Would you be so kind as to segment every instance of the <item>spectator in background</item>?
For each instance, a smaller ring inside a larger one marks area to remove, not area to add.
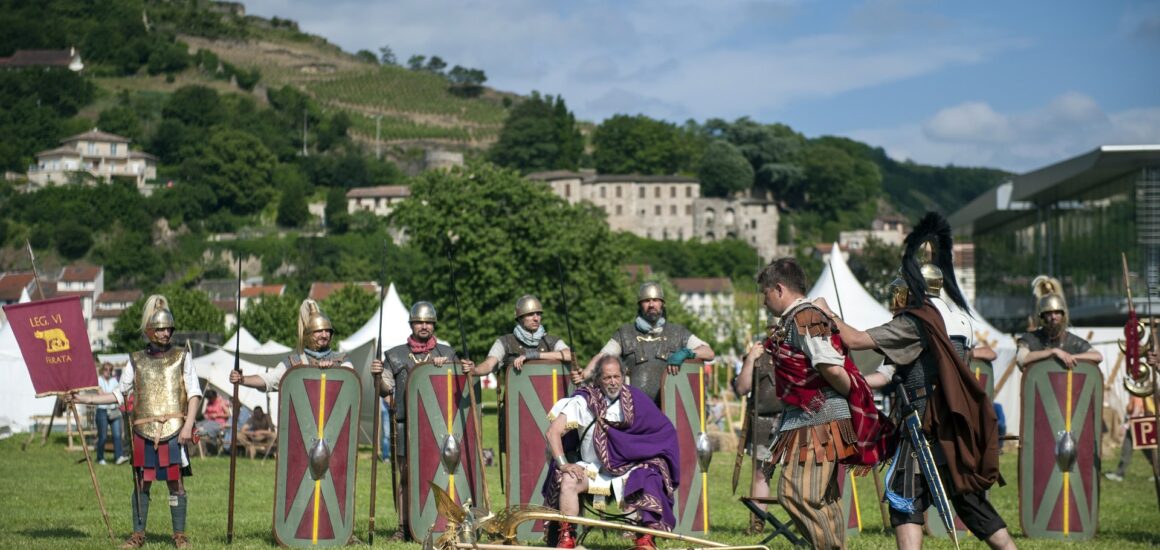
[[[114,446],[114,459],[116,464],[120,465],[128,460],[123,451],[122,434],[123,430],[122,421],[122,415],[117,403],[96,405],[95,419],[97,426],[97,432],[96,453],[98,464],[103,465],[107,464],[104,457],[107,435],[111,430]],[[100,387],[100,395],[112,395],[119,385],[119,381],[114,375],[113,365],[107,362],[100,365],[98,382]]]
[[[262,407],[258,406],[254,408],[253,412],[248,421],[241,426],[238,437],[239,444],[247,448],[250,458],[254,458],[257,446],[267,446],[273,443],[276,437],[273,424],[269,416],[264,411]]]
[[[198,431],[204,436],[215,439],[220,438],[225,431],[231,416],[231,411],[229,403],[224,399],[220,397],[214,389],[207,389],[205,393],[206,403],[204,410],[204,420],[198,423]]]

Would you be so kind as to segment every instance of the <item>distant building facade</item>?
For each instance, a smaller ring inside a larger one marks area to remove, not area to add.
[[[346,193],[347,205],[347,211],[351,214],[362,211],[368,211],[380,216],[388,216],[398,204],[410,196],[410,189],[406,186],[378,186],[374,187],[353,188]]]
[[[69,183],[76,174],[86,174],[95,178],[110,181],[115,177],[130,178],[140,190],[145,184],[156,179],[157,158],[147,153],[130,150],[130,139],[95,129],[63,139],[61,147],[36,153],[37,163],[29,168],[28,180],[35,187]]]
[[[696,201],[694,212],[694,235],[703,241],[710,242],[733,238],[742,240],[755,250],[764,261],[769,261],[777,257],[777,235],[780,216],[776,204],[771,201],[749,197],[739,197],[730,199],[718,198],[703,198]]]
[[[718,342],[724,341],[729,335],[729,323],[735,308],[734,291],[731,280],[726,277],[716,277],[714,278],[673,278],[672,282],[680,295],[680,302],[686,311],[702,319],[718,330],[715,336]]]

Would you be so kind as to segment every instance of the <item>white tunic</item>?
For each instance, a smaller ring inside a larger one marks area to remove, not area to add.
[[[587,470],[589,486],[588,492],[596,495],[613,496],[619,502],[624,498],[624,486],[631,471],[620,476],[614,476],[605,470],[594,448],[593,439],[595,426],[590,427],[595,419],[583,396],[573,396],[558,401],[549,412],[549,420],[553,421],[562,414],[566,419],[568,428],[579,430],[582,435],[581,446],[581,460],[577,463]],[[619,399],[605,411],[604,418],[611,422],[619,422],[622,417]]]

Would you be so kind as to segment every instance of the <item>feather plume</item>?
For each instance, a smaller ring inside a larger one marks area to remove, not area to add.
[[[953,263],[953,239],[950,225],[944,217],[934,212],[928,212],[905,239],[902,267],[901,271],[908,288],[911,308],[921,305],[927,290],[927,285],[921,273],[921,261],[918,256],[923,246],[928,245],[932,254],[931,263],[940,269],[943,275],[943,288],[951,300],[966,312],[970,310],[957,283]]]
[[[315,300],[307,298],[301,304],[299,309],[298,324],[298,347],[300,352],[303,348],[305,343],[305,338],[306,326],[313,315],[321,315],[321,308]]]
[[[167,299],[162,295],[150,295],[146,301],[143,308],[141,323],[139,329],[142,333],[145,331],[149,321],[157,311],[170,309]]]
[[[1059,280],[1053,277],[1046,275],[1038,275],[1032,282],[1032,291],[1037,301],[1046,296],[1054,294],[1058,295],[1062,298],[1064,295],[1063,288]]]

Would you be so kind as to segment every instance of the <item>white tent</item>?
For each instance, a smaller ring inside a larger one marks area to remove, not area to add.
[[[193,359],[193,365],[198,378],[206,380],[208,385],[213,388],[223,397],[229,400],[232,396],[233,386],[229,381],[229,375],[234,366],[235,360],[233,354],[221,349]],[[252,410],[259,405],[268,413],[277,411],[278,403],[278,392],[266,393],[256,389],[242,386],[239,389],[239,401],[246,407]],[[238,362],[244,375],[253,375],[267,372],[266,368],[243,359]],[[276,424],[278,419],[276,414],[271,414],[271,420]]]
[[[395,285],[391,283],[381,306],[363,326],[345,339],[340,342],[339,349],[344,350],[352,350],[365,343],[380,338],[384,350],[404,343],[411,332],[409,324],[409,313],[399,297]],[[380,334],[379,325],[380,311],[383,317]]]
[[[0,435],[30,430],[32,423],[32,417],[52,414],[56,399],[52,397],[37,398],[36,393],[10,324],[6,323],[0,331]],[[23,292],[19,303],[30,302],[27,292]]]
[[[239,349],[239,344],[238,340],[240,339],[240,350],[243,352],[253,352],[263,345],[248,331],[243,327],[233,335],[226,343],[222,345],[222,348],[229,350]]]
[[[838,244],[834,243],[829,259],[819,278],[806,295],[811,300],[822,296],[834,312],[839,314],[848,325],[860,330],[864,330],[887,323],[893,317],[887,309],[870,295],[858,281],[842,256]],[[873,372],[882,362],[884,356],[872,351],[859,351],[853,353],[855,362],[863,373]]]

